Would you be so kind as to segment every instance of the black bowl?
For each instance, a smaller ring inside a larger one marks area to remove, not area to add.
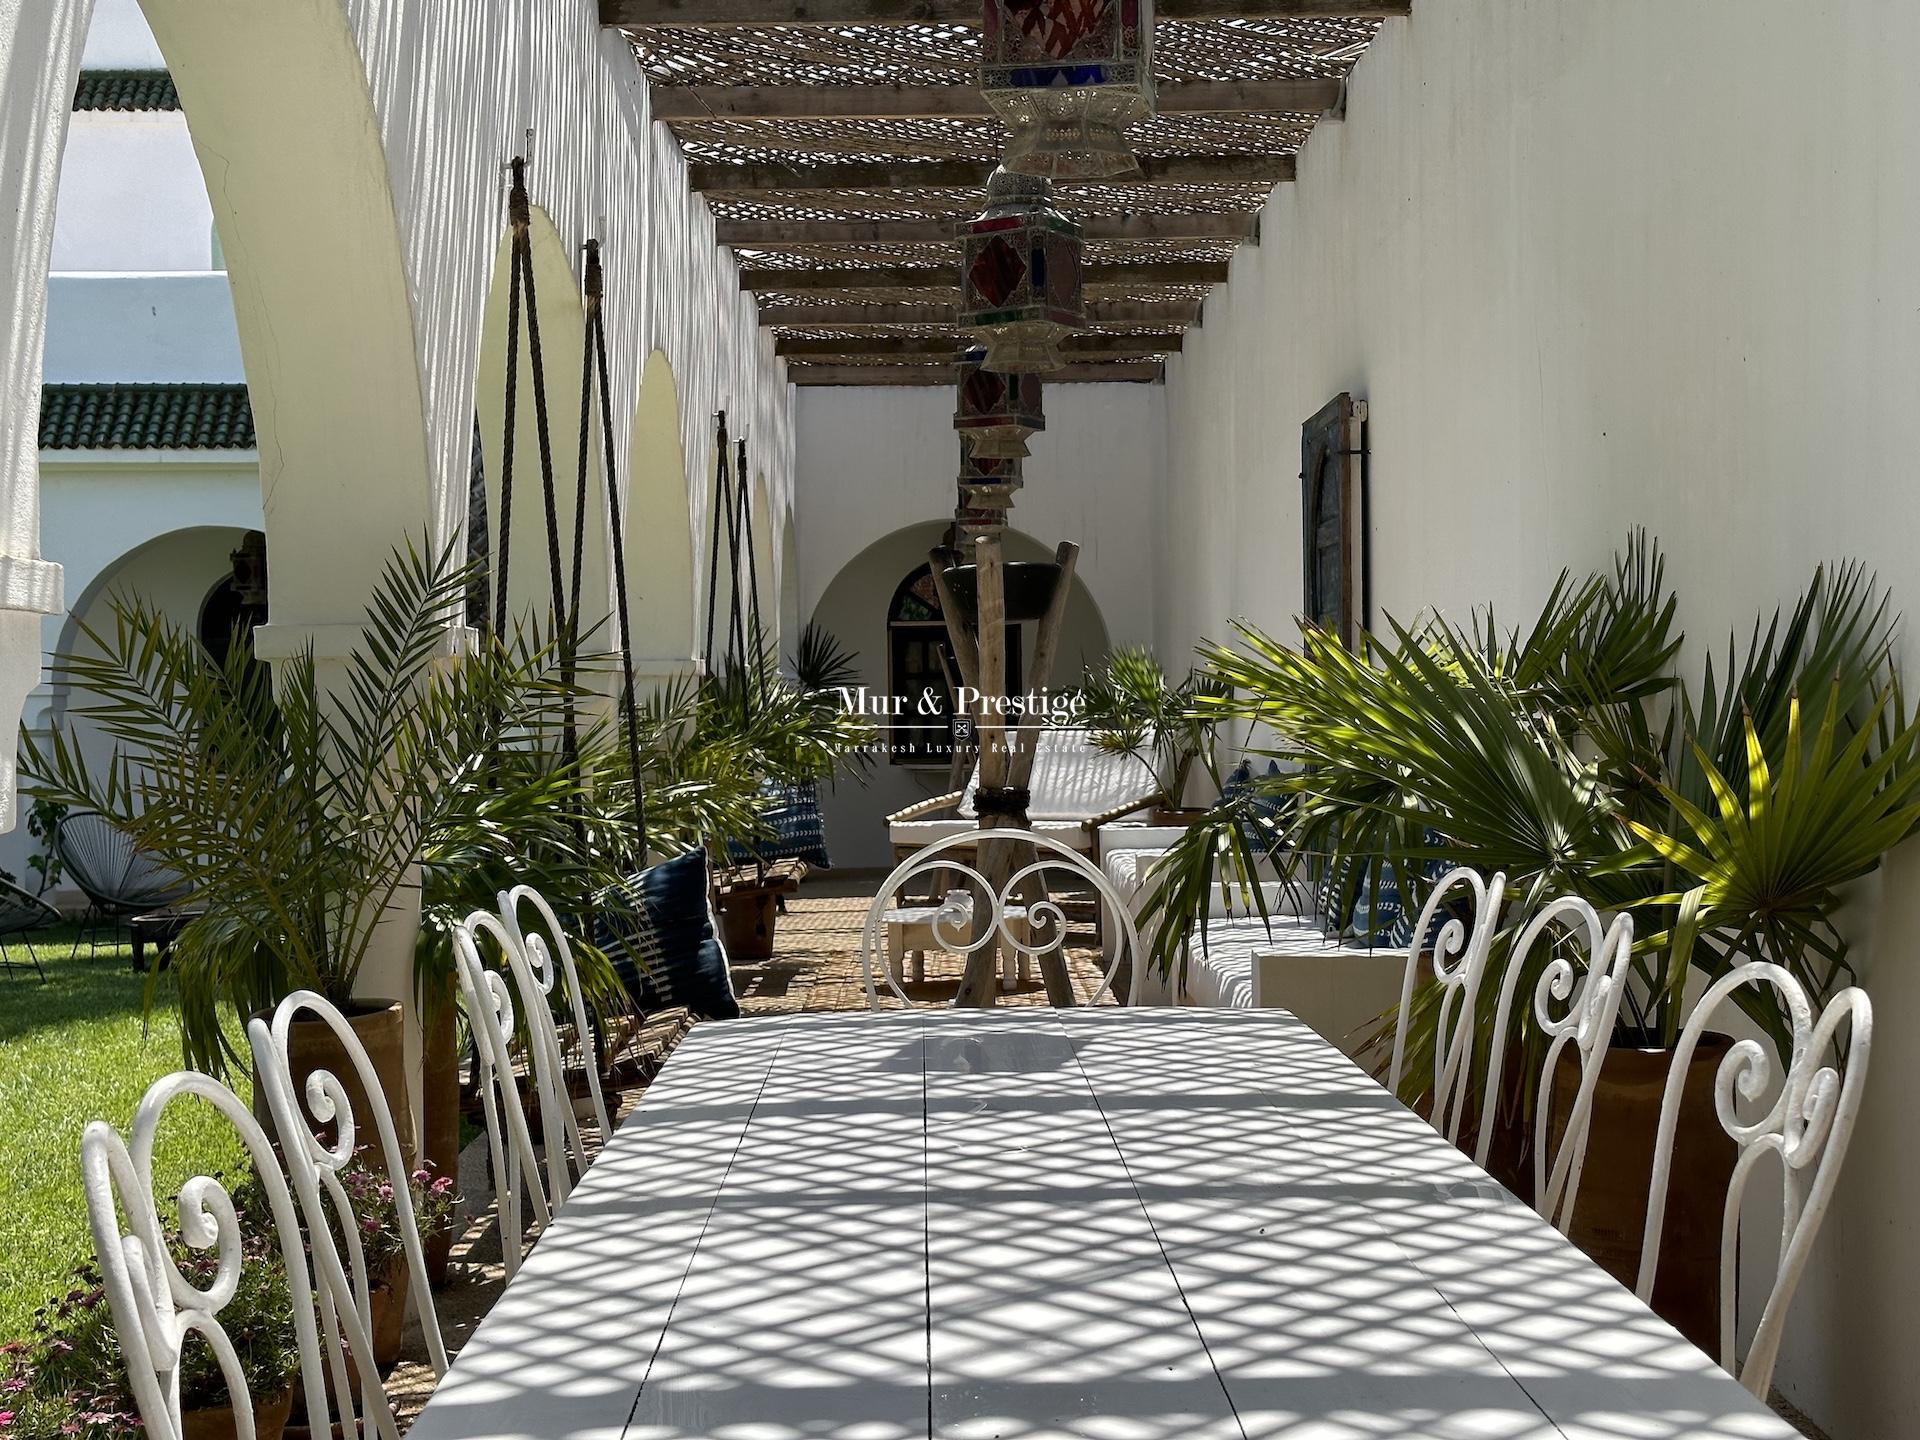
[[[1060,575],[1060,566],[1055,561],[1037,562],[1005,562],[1002,567],[1006,617],[1009,623],[1039,620],[1045,613],[1052,601]],[[946,580],[961,617],[969,627],[978,628],[978,566],[962,565],[947,569]]]

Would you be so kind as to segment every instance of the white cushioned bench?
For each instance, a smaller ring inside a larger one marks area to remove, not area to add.
[[[1029,785],[1028,828],[1084,854],[1096,855],[1101,827],[1156,803],[1158,790],[1147,767],[1135,756],[1105,752],[1094,745],[1089,731],[1074,728],[1052,727],[1039,731]],[[919,802],[889,816],[889,839],[897,861],[941,840],[979,828],[972,798],[980,780],[977,764],[965,790]]]

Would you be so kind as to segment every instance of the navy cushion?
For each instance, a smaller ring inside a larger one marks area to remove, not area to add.
[[[759,786],[758,812],[771,833],[750,841],[728,840],[729,861],[742,866],[760,860],[796,859],[818,868],[831,868],[817,783],[811,781],[789,784],[764,779]]]
[[[596,943],[609,959],[642,1014],[682,1005],[699,1019],[732,1019],[742,1014],[731,981],[725,953],[714,931],[710,909],[707,858],[704,850],[697,849],[657,865],[602,892],[596,898]]]
[[[1359,887],[1345,937],[1357,943],[1373,946],[1404,949],[1411,937],[1413,918],[1406,915],[1402,899],[1399,878],[1391,864],[1383,862],[1366,874]],[[1403,927],[1406,935],[1400,938]]]
[[[1240,826],[1242,838],[1248,849],[1260,856],[1270,856],[1282,843],[1280,823],[1288,798],[1285,794],[1263,792],[1253,794]],[[1221,803],[1231,803],[1254,791],[1254,773],[1251,759],[1244,759],[1229,774],[1222,787]],[[1278,761],[1270,761],[1264,777],[1275,780],[1281,773]]]

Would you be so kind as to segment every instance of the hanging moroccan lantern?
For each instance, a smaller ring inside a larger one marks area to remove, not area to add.
[[[987,350],[986,368],[1003,373],[1044,372],[1060,368],[1059,339],[1085,324],[1082,284],[1083,235],[1080,227],[1053,206],[1049,181],[997,168],[988,183],[986,212],[958,229],[962,261],[958,324],[977,333]]]
[[[1003,164],[1016,172],[1059,180],[1097,179],[1136,172],[1139,165],[1124,136],[1125,128],[1156,113],[1151,66],[1154,17],[1153,0],[985,0],[981,89],[1010,132]]]
[[[963,440],[958,484],[959,502],[955,514],[956,523],[968,539],[990,530],[1004,529],[1016,492],[1023,484],[1022,462],[1014,459],[996,460],[975,456]]]
[[[984,460],[1022,460],[1030,455],[1026,440],[1032,434],[1045,429],[1041,379],[1034,372],[1007,374],[985,368],[986,351],[973,349],[961,361],[957,388],[958,402],[954,423],[974,457]]]

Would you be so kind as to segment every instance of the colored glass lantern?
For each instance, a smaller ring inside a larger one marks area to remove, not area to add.
[[[1151,66],[1154,21],[1153,0],[985,0],[981,89],[1010,132],[1003,164],[1016,172],[1056,179],[1097,179],[1136,172],[1138,164],[1124,136],[1125,128],[1156,113]]]
[[[958,229],[962,255],[959,325],[975,332],[987,349],[986,364],[990,370],[1010,373],[1057,370],[1062,362],[1057,344],[1063,336],[1085,325],[1082,271],[1084,240],[1081,228],[1052,205],[1049,181],[998,168],[988,182],[986,212]]]
[[[972,453],[963,441],[958,482],[959,501],[954,520],[968,539],[981,533],[1005,528],[1016,491],[1023,485],[1023,466],[1020,460],[983,458]]]
[[[974,457],[985,460],[1021,460],[1030,454],[1026,441],[1030,435],[1045,429],[1041,379],[1034,372],[1004,373],[985,368],[985,349],[973,349],[961,362],[957,387],[958,402],[954,422]]]

